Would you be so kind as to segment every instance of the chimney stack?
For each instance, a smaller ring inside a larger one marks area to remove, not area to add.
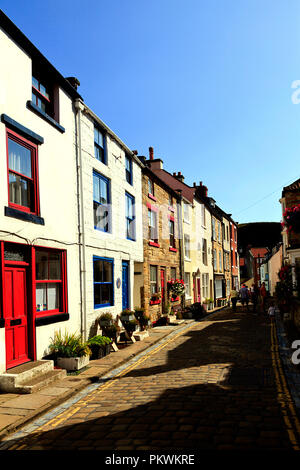
[[[154,152],[153,147],[149,147],[149,154],[150,160],[153,160],[154,158]]]
[[[79,80],[75,77],[66,77],[66,79],[76,91],[78,87],[79,85],[80,87],[80,83]]]
[[[173,172],[173,176],[178,180],[182,182],[184,182],[184,178],[185,179],[181,172],[176,173],[178,174],[174,173]]]
[[[200,197],[208,197],[208,189],[207,187],[203,185],[202,181],[201,180],[198,187],[196,184],[197,183],[194,183],[194,187],[196,188],[198,193]]]

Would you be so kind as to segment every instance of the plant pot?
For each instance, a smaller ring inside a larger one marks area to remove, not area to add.
[[[107,327],[111,325],[113,323],[109,320],[99,320],[99,323],[100,327]]]
[[[63,357],[58,357],[57,360],[57,366],[68,371],[74,371],[79,370],[85,367],[89,364],[89,356],[83,356],[81,357],[69,357],[71,358]]]
[[[174,323],[176,320],[176,315],[168,315],[168,318],[170,323]]]
[[[121,321],[127,322],[135,319],[135,318],[134,314],[122,314],[121,317]]]

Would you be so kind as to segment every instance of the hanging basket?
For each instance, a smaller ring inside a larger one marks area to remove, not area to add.
[[[300,204],[294,206],[293,207],[287,208],[283,214],[283,219],[282,226],[287,229],[288,232],[300,233]]]

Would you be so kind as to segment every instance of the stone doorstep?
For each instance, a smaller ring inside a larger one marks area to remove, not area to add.
[[[65,377],[67,371],[61,370],[54,370],[54,362],[52,361],[43,360],[39,361],[29,362],[18,367],[13,368],[6,372],[0,375],[0,391],[19,394],[25,394],[37,392],[37,391],[55,381],[60,380]]]

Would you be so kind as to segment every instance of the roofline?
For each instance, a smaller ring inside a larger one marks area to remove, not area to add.
[[[46,66],[57,79],[57,80],[60,85],[73,99],[78,98],[83,99],[77,91],[69,82],[48,60],[14,23],[6,16],[4,12],[0,8],[0,27],[32,58],[45,64]]]
[[[87,114],[103,128],[104,128],[107,133],[115,139],[118,143],[132,158],[140,167],[144,168],[144,165],[136,155],[109,127],[83,102],[80,104],[82,104],[84,108],[84,112]]]

